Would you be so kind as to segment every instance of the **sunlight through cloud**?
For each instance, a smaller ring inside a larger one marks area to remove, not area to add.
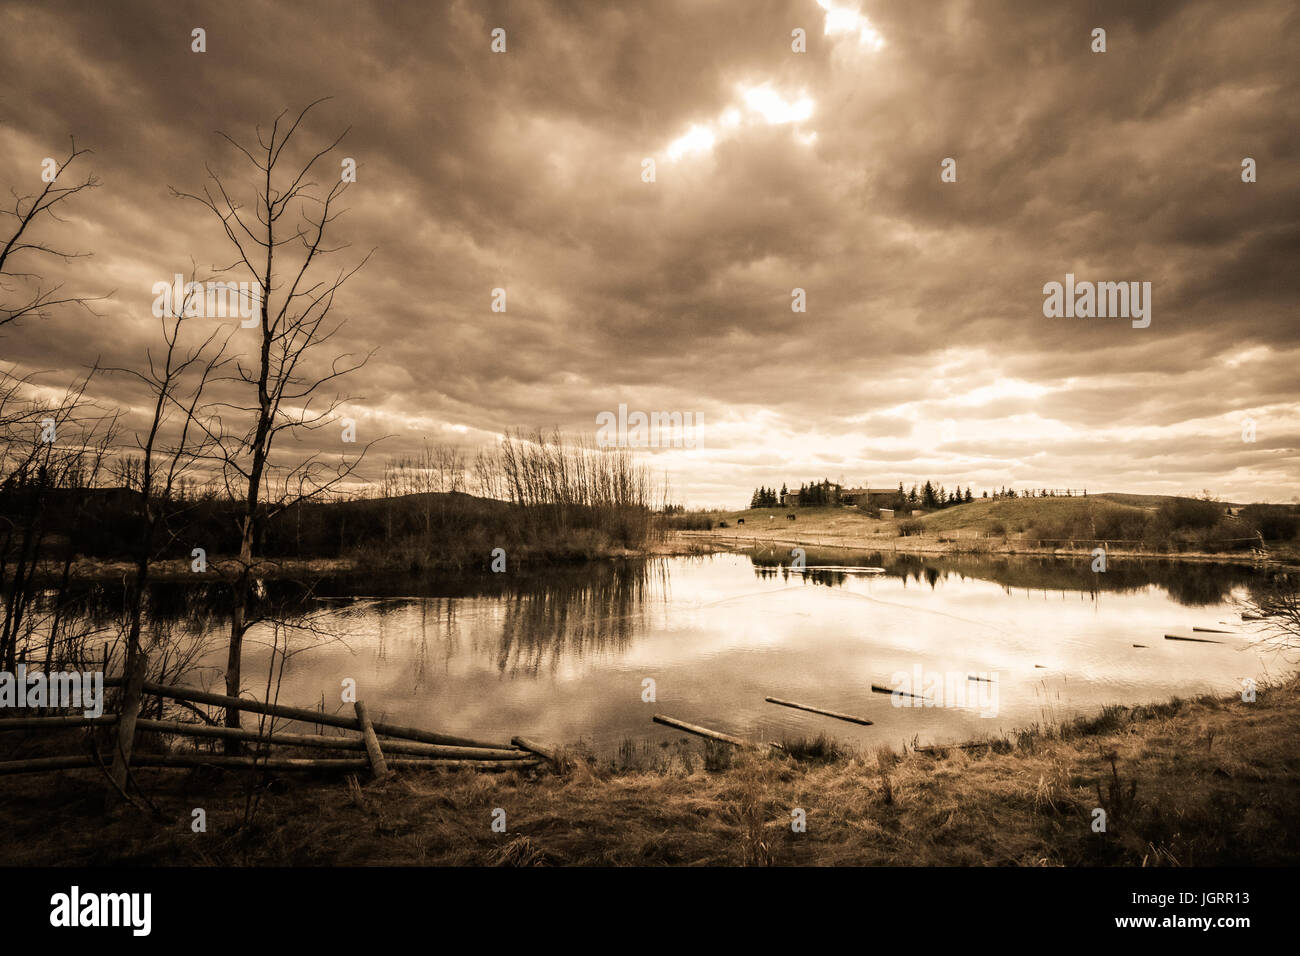
[[[827,12],[824,33],[830,35],[857,33],[860,44],[868,47],[874,51],[879,51],[885,44],[884,39],[867,18],[854,9],[846,7],[833,6],[830,0],[817,0],[818,4]]]
[[[676,160],[689,153],[701,153],[710,151],[713,147],[715,142],[714,134],[706,127],[694,124],[686,133],[671,144],[668,149],[668,154],[671,159]]]
[[[792,103],[786,101],[778,94],[766,86],[750,88],[742,94],[748,109],[758,113],[770,124],[778,124],[805,120],[812,115],[814,104],[812,100],[805,96]]]

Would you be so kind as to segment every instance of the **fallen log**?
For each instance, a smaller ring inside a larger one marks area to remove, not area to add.
[[[954,749],[971,750],[982,748],[992,747],[992,743],[988,742],[976,742],[970,743],[939,745],[934,745],[918,747],[914,748],[914,751],[920,753],[929,753]]]
[[[170,769],[210,767],[224,769],[262,769],[276,771],[323,772],[332,771],[359,772],[371,766],[367,758],[266,758],[193,753],[161,754],[137,754],[133,755],[131,766]],[[390,767],[406,769],[470,769],[482,771],[533,770],[542,764],[537,760],[476,760],[400,758],[388,761]],[[88,755],[52,757],[0,762],[0,775],[93,768],[107,762],[107,754],[98,758]]]
[[[558,755],[555,749],[543,745],[528,738],[516,736],[511,738],[511,744],[527,752],[541,756],[554,765],[559,765]]]
[[[359,751],[365,749],[364,741],[360,737],[281,733],[259,733],[258,731],[205,725],[172,720],[164,721],[141,719],[137,721],[137,729],[192,737],[224,739],[267,743],[273,746],[308,747],[337,750]],[[524,750],[475,748],[420,743],[395,739],[385,739],[381,741],[385,752],[447,759],[520,760],[530,759],[531,755]]]
[[[320,711],[216,694],[192,688],[170,687],[146,681],[142,685],[142,691],[169,699],[189,701],[226,708],[231,707],[247,712],[263,714],[301,722],[354,730],[361,729],[357,718],[331,714]],[[373,724],[377,736],[394,737],[422,742],[485,749],[512,749],[508,746],[380,722]]]
[[[0,775],[42,772],[97,767],[97,762],[88,754],[81,755],[37,758],[0,762]]]
[[[876,693],[891,695],[897,693],[901,696],[904,696],[920,700],[929,700],[925,696],[899,691],[895,691],[889,688],[875,684],[871,684],[871,690]]]
[[[115,714],[105,714],[99,717],[70,716],[26,717],[0,720],[0,731],[11,730],[52,730],[69,727],[88,726],[110,726],[117,723],[119,717]]]
[[[764,700],[770,703],[823,715],[837,719],[862,725],[868,726],[873,724],[872,720],[848,714],[820,708],[796,702],[768,696]]]
[[[700,736],[743,748],[748,748],[754,746],[747,741],[731,735],[716,731],[663,715],[655,714],[652,718],[654,722]]]

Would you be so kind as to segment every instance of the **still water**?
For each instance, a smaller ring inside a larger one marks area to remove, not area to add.
[[[287,632],[290,649],[278,698],[284,703],[341,710],[340,682],[351,677],[376,718],[481,739],[505,741],[516,733],[556,743],[584,742],[598,753],[613,753],[625,739],[666,741],[682,735],[650,720],[658,712],[757,741],[827,734],[855,747],[960,741],[1099,710],[1104,704],[1153,702],[1175,695],[1240,692],[1244,680],[1287,671],[1287,661],[1255,648],[1247,635],[1193,632],[1192,627],[1244,631],[1232,597],[1246,595],[1256,572],[1243,566],[1113,561],[1105,574],[1094,574],[1085,560],[865,555],[837,559],[809,554],[805,572],[781,566],[791,558],[778,552],[599,563],[506,583],[496,574],[474,581],[341,580],[325,582],[305,605],[313,630]],[[247,638],[244,674],[247,688],[263,691],[271,632],[263,626]],[[862,716],[874,722],[869,728],[764,702],[768,695]],[[185,682],[219,685],[224,651],[214,651]],[[907,689],[946,706],[903,707],[871,685]],[[1222,644],[1165,640],[1165,634],[1193,635]],[[223,623],[213,617],[205,624],[219,647]],[[646,680],[653,680],[655,702],[645,702]],[[867,565],[885,567],[882,575],[857,569]]]

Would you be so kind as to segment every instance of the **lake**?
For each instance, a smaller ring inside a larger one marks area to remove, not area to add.
[[[505,741],[517,733],[560,744],[583,742],[600,754],[613,754],[625,740],[660,743],[683,735],[650,721],[658,712],[757,741],[827,734],[855,747],[960,741],[1099,710],[1109,703],[1137,704],[1208,692],[1239,693],[1245,679],[1283,673],[1287,661],[1253,647],[1245,634],[1193,632],[1192,627],[1244,631],[1232,600],[1247,593],[1258,572],[1248,566],[1112,560],[1106,573],[1092,573],[1089,560],[1006,557],[808,554],[806,570],[791,569],[789,553],[776,552],[600,562],[529,575],[507,574],[436,580],[357,576],[319,581],[312,596],[295,602],[311,629],[279,631],[293,652],[285,664],[279,702],[341,711],[340,682],[351,677],[376,718],[474,738]],[[215,646],[185,680],[221,691],[225,620],[190,590],[161,597],[153,613],[186,620]],[[245,690],[264,693],[272,628],[259,625],[245,639]],[[861,726],[764,702],[769,695],[868,718],[874,725]],[[873,684],[929,698],[931,706],[895,706],[914,700],[872,692]],[[1170,641],[1165,634],[1194,636],[1224,643]]]

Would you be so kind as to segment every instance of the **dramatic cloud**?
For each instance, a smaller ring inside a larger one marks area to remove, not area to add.
[[[653,463],[687,504],[744,504],[752,487],[828,477],[877,487],[933,477],[948,484],[1215,493],[1237,500],[1293,498],[1300,461],[1296,260],[1300,247],[1300,68],[1295,63],[1300,17],[1293,2],[874,2],[870,0],[657,0],[651,3],[9,3],[0,12],[0,182],[22,194],[39,189],[42,158],[65,155],[72,134],[104,186],[79,198],[46,234],[89,258],[42,264],[49,281],[109,300],[0,331],[0,359],[57,383],[92,363],[138,366],[156,335],[152,283],[232,260],[212,215],[168,193],[202,189],[209,166],[251,198],[247,163],[216,131],[248,144],[282,112],[331,95],[310,117],[302,148],[352,129],[317,181],[337,177],[342,157],[355,157],[359,174],[335,231],[340,266],[376,253],[339,298],[340,351],[378,352],[347,384],[361,438],[389,435],[375,464],[431,440],[480,447],[517,425],[595,434],[597,414],[619,408],[700,414],[699,448],[655,450]],[[1044,283],[1078,280],[1151,282],[1151,326],[1135,329],[1126,318],[1044,318]],[[141,398],[120,375],[96,382],[97,400],[129,409]],[[330,434],[316,432],[300,450],[339,451]],[[493,288],[507,290],[507,312],[491,311]],[[507,53],[491,52],[493,29],[506,30]],[[1243,158],[1256,161],[1258,182],[1242,183]],[[191,30],[202,27],[208,50],[191,53]],[[1106,53],[1091,51],[1096,27],[1106,29]],[[956,182],[940,180],[944,159],[955,159]],[[1242,419],[1255,421],[1256,442],[1242,441]],[[792,312],[793,290],[804,289],[806,312]],[[654,182],[643,182],[643,159],[655,160]]]

